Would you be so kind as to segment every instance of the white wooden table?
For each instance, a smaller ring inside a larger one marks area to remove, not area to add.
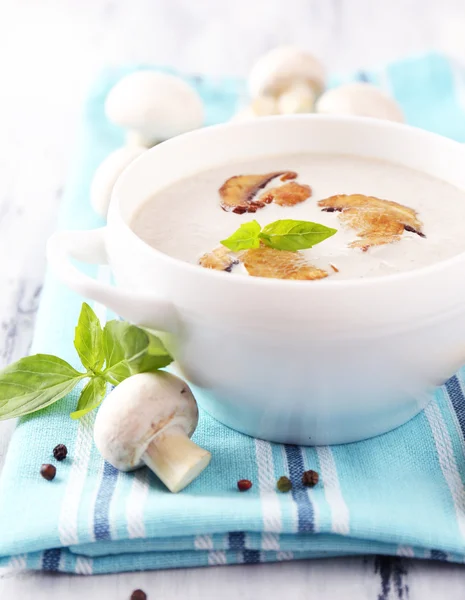
[[[27,352],[31,339],[44,269],[44,243],[54,226],[69,163],[80,109],[88,85],[103,65],[127,63],[171,64],[182,70],[211,75],[244,75],[259,54],[280,43],[297,43],[313,51],[323,59],[330,70],[344,71],[369,66],[436,47],[465,56],[465,6],[462,0],[392,0],[388,2],[369,0],[162,0],[0,0],[0,365],[13,361]],[[0,597],[26,599],[125,599],[139,586],[153,599],[250,599],[279,598],[333,600],[341,598],[359,600],[427,600],[435,598],[462,599],[465,595],[465,567],[418,562],[407,559],[369,558],[309,561],[285,564],[212,568],[102,576],[89,578],[28,573],[0,578]],[[0,469],[13,424],[7,423],[0,426]]]

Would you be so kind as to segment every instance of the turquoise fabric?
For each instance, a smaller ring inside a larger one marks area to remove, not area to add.
[[[463,562],[465,557],[465,419],[464,378],[462,371],[447,382],[427,409],[403,427],[375,439],[344,446],[309,448],[273,444],[235,433],[202,412],[195,440],[213,453],[212,465],[183,492],[172,496],[146,468],[131,474],[120,473],[101,459],[92,443],[93,414],[76,423],[67,416],[76,404],[77,392],[39,415],[22,418],[13,436],[0,483],[0,565],[5,568],[27,568],[88,574],[147,569],[290,560],[302,558],[378,553]],[[460,102],[462,74],[443,57],[434,55],[399,62],[375,73],[359,73],[354,77],[390,88],[401,103],[409,122],[465,142],[465,120]],[[105,121],[102,104],[109,89],[128,69],[115,69],[102,74],[86,106],[79,150],[64,200],[60,227],[91,228],[102,224],[89,207],[89,183],[99,162],[123,141],[120,131]],[[82,300],[48,274],[42,297],[32,352],[49,352],[78,363],[71,341]],[[201,94],[206,105],[208,124],[224,121],[232,115],[245,88],[241,81],[188,78]],[[41,462],[54,462],[51,451],[58,442],[68,445],[69,457],[57,465],[57,477],[50,483],[38,476]],[[310,467],[320,472],[320,483],[313,489],[301,487],[300,472]],[[285,495],[275,491],[276,479],[285,473],[294,481],[293,491]],[[254,482],[252,489],[243,495],[236,490],[236,480],[246,477]]]

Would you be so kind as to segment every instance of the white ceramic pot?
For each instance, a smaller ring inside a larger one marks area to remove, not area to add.
[[[415,271],[364,280],[306,282],[239,277],[181,262],[149,247],[130,230],[127,223],[138,206],[157,191],[181,178],[224,163],[270,154],[303,152],[346,153],[393,161],[465,188],[465,147],[429,132],[397,124],[367,119],[304,115],[272,117],[202,129],[173,139],[146,152],[125,170],[114,190],[107,227],[92,231],[57,232],[49,241],[48,259],[61,280],[81,295],[97,300],[128,320],[158,330],[177,361],[181,373],[199,390],[198,399],[207,411],[228,426],[251,435],[273,441],[303,444],[329,444],[349,442],[380,434],[402,424],[426,406],[435,387],[443,383],[465,360],[465,254]],[[114,287],[94,281],[76,269],[70,261],[71,257],[94,263],[110,263],[118,286]]]

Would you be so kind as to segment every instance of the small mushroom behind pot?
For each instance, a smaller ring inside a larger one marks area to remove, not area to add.
[[[316,112],[323,114],[331,114],[353,116],[363,116],[398,122],[404,122],[402,110],[396,101],[374,85],[364,82],[354,82],[331,89],[325,92],[316,102]]]
[[[169,74],[148,70],[141,70],[133,73],[123,78],[110,90],[105,103],[105,112],[108,120],[128,130],[128,143],[150,147],[162,141],[202,126],[204,117],[202,101],[196,91],[182,79]]]
[[[208,465],[212,455],[191,441],[190,437],[194,432],[198,422],[198,411],[196,402],[190,389],[184,381],[177,377],[164,371],[153,373],[144,373],[131,376],[118,385],[106,398],[97,415],[94,428],[94,441],[103,458],[119,470],[128,471],[147,465],[161,480],[171,492],[178,492],[191,483]]]
[[[280,46],[261,56],[252,69],[249,78],[249,90],[252,98],[266,96],[279,97],[296,84],[306,85],[317,95],[325,88],[325,70],[321,62],[311,54],[297,47],[291,46]]]
[[[233,120],[245,120],[262,116],[285,114],[308,113],[314,111],[315,100],[323,90],[325,86],[325,70],[321,62],[309,53],[297,47],[291,46],[284,46],[276,48],[261,56],[251,70],[248,82],[249,93],[252,100],[250,105],[233,117]]]

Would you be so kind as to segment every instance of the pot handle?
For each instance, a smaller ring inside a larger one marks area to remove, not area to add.
[[[118,315],[137,325],[143,325],[156,330],[173,332],[176,325],[176,312],[172,304],[151,295],[139,293],[136,294],[96,280],[82,272],[71,263],[72,258],[91,264],[108,265],[108,260],[105,245],[105,235],[106,227],[85,231],[63,231],[54,233],[49,239],[47,245],[47,260],[60,281],[79,294],[102,304]]]

